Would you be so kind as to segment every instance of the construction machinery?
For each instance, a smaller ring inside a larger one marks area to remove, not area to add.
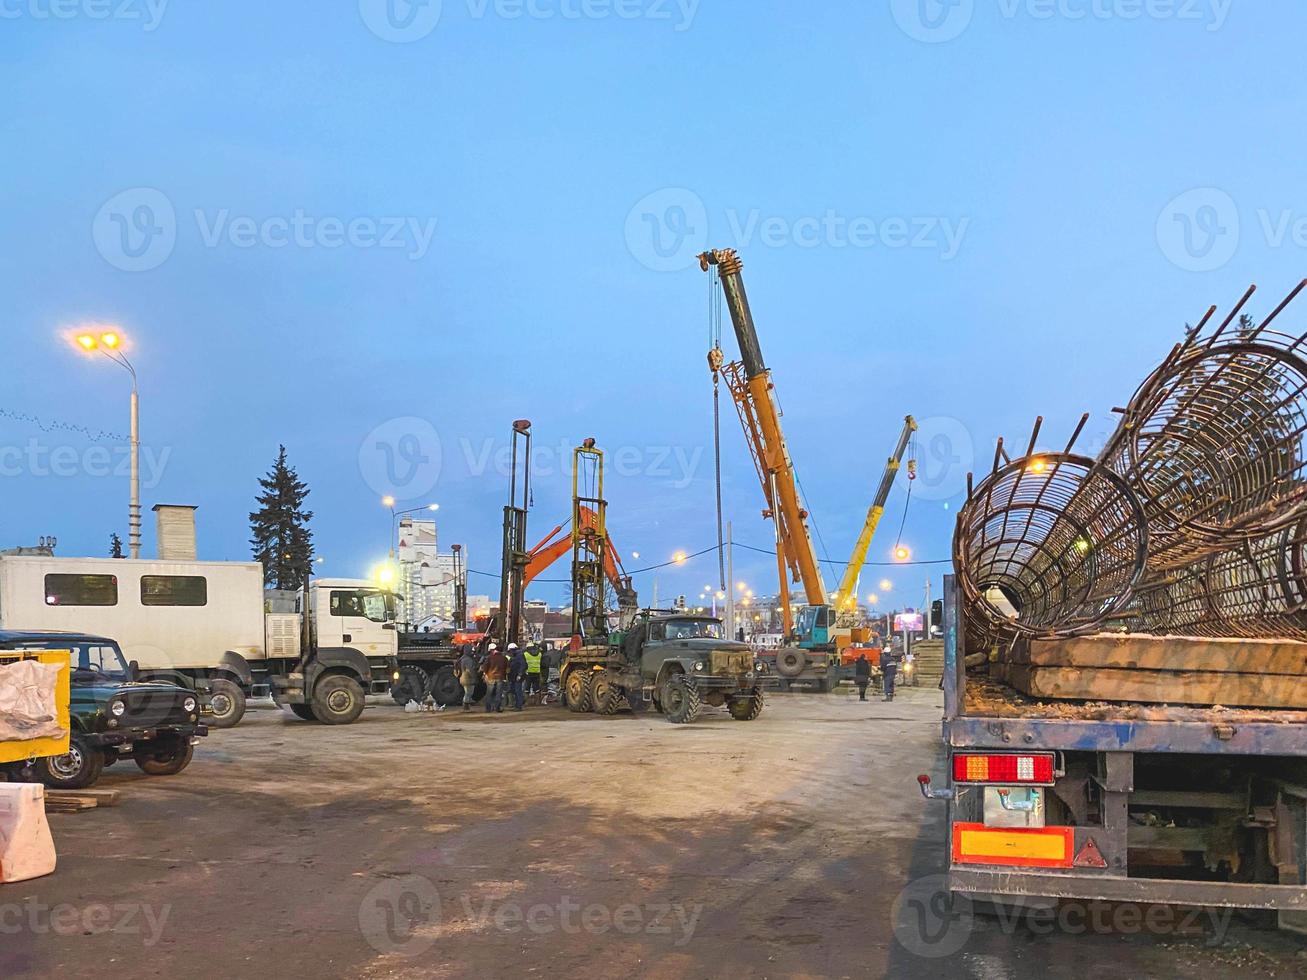
[[[691,723],[700,715],[703,704],[727,707],[735,720],[756,720],[764,707],[764,696],[758,681],[759,667],[749,645],[725,639],[723,622],[713,617],[695,616],[679,611],[636,610],[629,577],[614,587],[619,603],[618,629],[612,629],[607,597],[616,557],[607,533],[603,473],[604,455],[591,438],[574,451],[572,546],[573,641],[561,669],[561,687],[569,710],[612,715],[625,706],[638,713],[652,704],[673,724]]]
[[[828,691],[838,684],[841,665],[836,626],[852,631],[855,627],[858,580],[889,495],[917,426],[912,416],[907,416],[900,438],[886,468],[839,587],[836,593],[828,594],[808,524],[809,513],[802,504],[795,469],[780,423],[781,415],[770,371],[766,365],[742,277],[742,263],[734,249],[708,251],[699,257],[703,271],[716,270],[740,349],[740,360],[727,363],[719,345],[707,355],[711,371],[725,380],[740,419],[767,505],[762,515],[774,522],[777,557],[780,607],[786,645],[772,655],[783,684],[802,680]],[[795,622],[790,595],[791,581],[802,586],[806,600]],[[909,474],[915,476],[915,461],[909,461]]]

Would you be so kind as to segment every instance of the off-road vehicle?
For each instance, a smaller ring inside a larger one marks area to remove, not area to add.
[[[75,633],[0,631],[0,650],[71,650],[70,743],[67,755],[35,760],[17,775],[60,789],[83,789],[95,784],[105,766],[130,756],[142,771],[150,775],[176,775],[191,763],[194,743],[209,732],[202,720],[202,709],[197,693],[168,682],[136,682],[136,665],[127,663],[118,644],[112,639]]]
[[[764,706],[760,666],[750,645],[725,639],[722,621],[712,617],[644,610],[624,633],[613,633],[606,644],[586,645],[569,652],[562,668],[562,687],[566,704],[574,712],[593,711],[607,716],[626,706],[639,713],[651,704],[673,724],[693,723],[705,703],[717,707],[726,706],[735,720],[748,721],[756,720]]]

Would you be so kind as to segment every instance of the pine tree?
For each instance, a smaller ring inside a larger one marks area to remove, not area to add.
[[[264,566],[266,587],[293,590],[302,588],[313,559],[312,533],[308,525],[314,514],[302,508],[310,492],[306,484],[299,479],[295,470],[287,464],[286,450],[283,444],[271,471],[258,481],[264,492],[255,499],[261,508],[250,514],[252,556]]]
[[[116,559],[121,559],[125,557],[123,549],[123,543],[119,535],[115,532],[112,532],[110,540],[110,557]]]

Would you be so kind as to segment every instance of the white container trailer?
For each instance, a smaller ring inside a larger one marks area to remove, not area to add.
[[[303,650],[300,614],[265,613],[263,570],[259,563],[29,556],[0,556],[0,628],[23,630],[62,630],[108,636],[117,640],[127,658],[137,663],[141,679],[166,679],[209,694],[215,727],[234,726],[244,714],[246,697],[270,694],[300,717],[346,724],[358,716],[365,693],[386,693],[393,678],[397,645],[394,596],[357,580],[314,580],[311,592],[316,630],[309,651]]]

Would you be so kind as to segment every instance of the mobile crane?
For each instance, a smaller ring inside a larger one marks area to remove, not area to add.
[[[740,418],[767,504],[762,516],[773,520],[777,549],[779,596],[786,645],[776,653],[776,669],[783,679],[813,681],[823,690],[831,690],[838,682],[841,660],[833,632],[839,616],[851,627],[858,580],[889,495],[917,425],[912,416],[908,417],[858,538],[837,592],[828,595],[807,523],[809,514],[800,501],[797,479],[783,432],[771,374],[765,363],[742,276],[742,263],[734,249],[708,251],[699,257],[703,272],[716,268],[741,353],[739,361],[727,363],[719,345],[709,352],[708,361],[714,376],[724,378]],[[806,600],[796,625],[791,609],[790,581],[803,586]],[[915,475],[915,462],[909,462],[910,474]]]

